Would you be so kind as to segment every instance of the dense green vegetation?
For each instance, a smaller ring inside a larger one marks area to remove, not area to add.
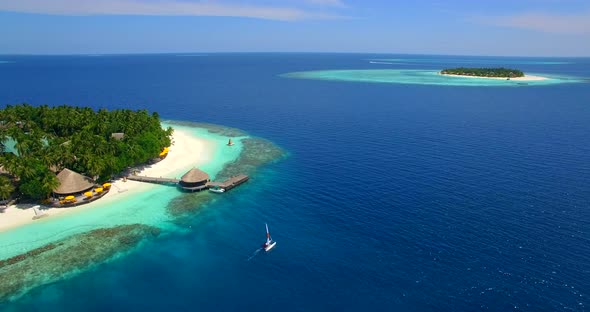
[[[15,190],[14,186],[12,182],[8,177],[4,176],[0,176],[0,199],[5,200],[10,197],[10,196],[14,191]]]
[[[462,67],[458,68],[443,69],[440,74],[444,74],[461,75],[468,76],[491,77],[498,77],[507,78],[520,77],[524,77],[524,73],[521,71],[516,69],[502,68],[466,68]]]
[[[131,166],[141,164],[157,157],[163,148],[170,145],[172,129],[161,129],[159,115],[155,113],[150,114],[145,110],[120,110],[108,111],[104,109],[96,111],[90,108],[64,106],[54,107],[42,106],[36,107],[26,104],[12,106],[8,106],[0,111],[0,139],[3,143],[12,138],[16,143],[15,148],[18,155],[4,152],[0,157],[0,164],[17,182],[17,191],[29,197],[39,199],[47,196],[60,184],[55,175],[65,167],[94,178],[98,181],[103,181]],[[124,137],[119,139],[112,137],[112,133],[124,133]]]

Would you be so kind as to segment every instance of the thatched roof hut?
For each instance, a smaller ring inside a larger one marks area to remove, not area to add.
[[[181,182],[185,184],[191,184],[206,183],[209,179],[209,178],[208,174],[196,168],[193,168],[181,177]]]
[[[122,133],[118,132],[120,133],[113,133],[112,132],[111,137],[117,140],[121,140],[124,139],[125,135],[126,134]]]
[[[186,191],[192,192],[201,190],[206,189],[206,185],[209,180],[208,174],[196,168],[193,168],[184,175],[182,176],[181,180],[178,184],[179,187]]]
[[[65,168],[57,175],[57,179],[60,181],[60,185],[53,191],[55,194],[62,195],[73,194],[82,192],[92,188],[94,184],[91,179],[80,174]]]

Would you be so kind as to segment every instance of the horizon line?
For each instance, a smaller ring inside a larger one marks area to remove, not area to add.
[[[0,56],[120,56],[143,55],[167,55],[190,56],[190,54],[198,54],[196,56],[205,56],[208,54],[371,54],[404,55],[442,56],[476,57],[504,57],[539,58],[590,58],[590,55],[582,56],[566,56],[546,55],[538,56],[516,55],[495,55],[473,54],[426,53],[410,53],[388,52],[362,52],[348,51],[344,52],[308,51],[272,51],[268,52],[262,51],[193,51],[185,52],[118,52],[96,53],[0,53]]]

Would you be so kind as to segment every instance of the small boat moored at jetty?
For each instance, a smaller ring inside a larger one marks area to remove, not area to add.
[[[225,189],[219,186],[214,186],[208,189],[210,190],[208,191],[216,193],[221,193],[225,192]]]
[[[271,250],[276,244],[276,242],[272,240],[272,239],[269,232],[268,226],[265,222],[267,238],[266,242],[262,245],[262,248],[267,252]]]
[[[249,179],[247,175],[239,174],[241,175],[234,176],[222,182],[209,182],[205,185],[214,192],[213,189],[219,188],[223,189],[223,193],[224,192],[228,191],[237,186],[245,182]],[[220,193],[222,192],[218,192],[216,193]]]

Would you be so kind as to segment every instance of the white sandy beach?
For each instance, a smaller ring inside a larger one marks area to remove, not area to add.
[[[185,130],[175,128],[172,139],[172,145],[166,158],[159,162],[147,167],[137,174],[156,177],[161,177],[180,178],[185,172],[192,167],[197,167],[212,160],[214,153],[215,146],[214,142],[199,138]],[[49,222],[57,215],[62,215],[79,212],[86,210],[103,207],[114,201],[119,201],[135,194],[140,193],[155,187],[162,187],[157,185],[133,181],[124,181],[119,179],[113,182],[109,193],[97,200],[91,203],[74,207],[64,208],[50,208],[41,206],[42,211],[49,216],[36,220],[32,220],[36,213],[32,210],[33,205],[12,205],[6,208],[4,212],[0,214],[0,232],[15,228],[33,222]]]
[[[526,75],[523,77],[518,77],[510,78],[511,81],[521,81],[525,82],[530,81],[539,81],[546,80],[550,79],[550,78],[539,76],[530,75]],[[472,76],[462,75],[448,74],[438,74],[445,76],[458,77],[467,78],[484,79],[505,80],[507,80],[507,78],[499,77],[494,77]]]

